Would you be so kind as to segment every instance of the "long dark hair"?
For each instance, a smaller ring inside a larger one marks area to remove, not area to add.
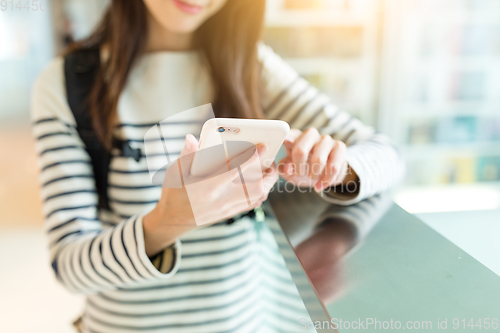
[[[206,21],[195,33],[195,43],[208,62],[215,90],[215,96],[213,103],[215,115],[221,117],[262,118],[262,113],[259,101],[257,47],[261,34],[266,0],[228,0],[222,9]],[[113,0],[97,28],[88,38],[69,46],[67,53],[83,48],[107,46],[109,54],[102,65],[94,86],[88,98],[89,107],[94,128],[100,139],[107,148],[111,148],[113,128],[117,121],[117,108],[119,97],[126,84],[129,74],[139,56],[145,51],[148,31],[147,18],[147,8],[142,0]]]

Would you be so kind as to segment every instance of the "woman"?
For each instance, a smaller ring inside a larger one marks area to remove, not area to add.
[[[212,221],[211,226],[197,227],[184,189],[164,189],[151,185],[143,150],[143,138],[149,127],[165,118],[165,112],[178,112],[211,102],[218,117],[265,118],[286,120],[293,129],[285,143],[287,155],[280,163],[280,173],[288,181],[297,184],[306,182],[318,192],[332,188],[325,197],[339,204],[352,204],[389,188],[402,173],[402,165],[399,155],[386,138],[331,104],[325,96],[309,85],[267,47],[259,43],[265,5],[263,0],[113,0],[102,22],[93,35],[70,50],[96,47],[100,48],[101,68],[88,99],[93,125],[102,143],[109,148],[113,139],[125,140],[143,153],[138,161],[112,153],[108,183],[109,210],[97,208],[97,196],[89,156],[75,128],[75,121],[66,101],[62,58],[56,58],[40,76],[34,88],[32,111],[35,135],[42,168],[41,179],[52,264],[58,280],[71,291],[88,295],[82,325],[83,332],[173,332],[272,331],[279,326],[279,309],[268,304],[278,304],[280,283],[275,277],[284,273],[266,271],[266,262],[280,257],[269,240],[269,229],[250,214],[241,214],[255,207],[243,207],[222,194],[229,184],[220,184],[213,192],[203,209],[204,216],[216,215],[223,209],[234,223]],[[170,138],[183,154],[196,152],[198,143],[191,134],[199,134],[202,123],[189,122],[172,127],[186,139]],[[278,176],[278,168],[274,165],[264,173],[265,184],[258,205],[264,200]]]

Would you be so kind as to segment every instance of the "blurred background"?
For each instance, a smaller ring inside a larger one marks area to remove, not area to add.
[[[408,211],[418,214],[427,223],[497,272],[488,239],[499,233],[500,189],[500,0],[269,0],[263,40],[314,85],[331,97],[334,102],[395,140],[408,161],[408,178],[394,194],[395,201]],[[50,271],[43,238],[41,210],[38,195],[37,164],[29,127],[30,92],[34,80],[47,63],[69,42],[87,36],[99,19],[108,1],[96,0],[40,0],[37,10],[18,5],[18,1],[0,1],[0,188],[0,296],[0,332],[27,332],[71,332],[69,320],[78,315],[82,299],[68,294],[55,284]],[[20,298],[20,289],[32,291]]]

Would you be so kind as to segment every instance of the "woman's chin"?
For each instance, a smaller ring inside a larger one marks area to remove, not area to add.
[[[162,25],[165,29],[171,32],[182,34],[190,34],[194,32],[201,26],[202,22],[193,18],[189,19],[185,19],[177,17],[176,19],[170,20],[168,22],[164,22]]]

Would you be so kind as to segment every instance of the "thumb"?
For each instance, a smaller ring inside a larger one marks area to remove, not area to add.
[[[196,151],[198,151],[198,142],[196,138],[191,134],[187,134],[185,140],[185,145],[179,156],[178,160],[180,163],[180,167],[184,175],[188,175],[195,155]]]
[[[284,148],[285,146],[285,150],[287,154],[287,156],[292,156],[292,151],[294,147],[294,141],[290,141],[287,139],[286,138],[284,142],[283,143]]]
[[[185,138],[185,145],[182,151],[181,152],[179,157],[183,157],[193,153],[197,151],[198,147],[198,142],[196,138],[191,134],[187,134]]]
[[[194,136],[190,134],[187,134],[185,140],[185,145],[178,158],[177,161],[167,168],[163,182],[163,188],[182,188],[183,182],[181,178],[189,175],[189,171],[194,157],[194,154],[197,150],[198,142]]]
[[[292,151],[297,139],[301,136],[302,132],[300,130],[296,129],[291,129],[289,133],[287,135],[283,143],[283,147],[284,146],[288,156],[291,156]]]

